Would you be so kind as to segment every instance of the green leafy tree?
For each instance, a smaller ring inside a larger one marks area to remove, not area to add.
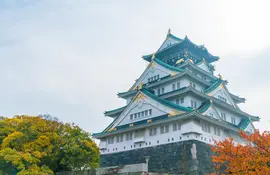
[[[49,175],[55,172],[64,171],[83,170],[97,168],[99,164],[99,151],[97,146],[93,141],[90,134],[73,124],[65,124],[60,122],[56,119],[49,116],[16,116],[12,118],[8,118],[0,117],[0,170],[1,168],[0,174],[8,174],[16,172],[20,175],[33,175],[37,174],[44,175]]]

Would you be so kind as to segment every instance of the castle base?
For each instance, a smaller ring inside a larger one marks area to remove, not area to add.
[[[124,167],[125,165],[140,164],[145,163],[147,167],[146,158],[149,158],[147,170],[144,169],[143,171],[147,171],[153,173],[165,173],[187,175],[199,175],[212,172],[212,160],[211,162],[212,152],[210,146],[205,143],[195,140],[189,140],[180,142],[172,143],[150,147],[143,148],[122,152],[110,154],[101,155],[101,162],[100,167],[109,167],[113,166]]]

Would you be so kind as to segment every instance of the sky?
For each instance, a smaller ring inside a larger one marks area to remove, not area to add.
[[[163,42],[169,28],[174,35],[183,38],[187,35],[190,40],[199,45],[204,44],[208,51],[214,55],[218,55],[220,59],[216,64],[216,75],[221,73],[224,79],[228,80],[228,88],[232,93],[247,98],[246,103],[240,105],[241,109],[253,115],[260,116],[262,121],[254,123],[256,127],[262,131],[270,128],[270,116],[268,110],[270,103],[270,44],[269,1],[232,1],[228,0],[220,1],[213,0],[209,1],[191,0],[187,1],[157,0],[104,1],[78,0],[1,0],[0,5],[0,102],[0,115],[9,117],[22,114],[30,115],[49,114],[65,122],[73,122],[91,133],[100,132],[113,120],[103,115],[104,111],[114,109],[125,105],[125,100],[118,98],[116,94],[128,90],[148,65],[140,56],[155,52]]]

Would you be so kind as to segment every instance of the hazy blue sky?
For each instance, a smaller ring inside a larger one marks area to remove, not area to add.
[[[194,42],[198,44],[204,44],[212,54],[220,56],[220,60],[216,65],[216,74],[220,73],[229,81],[228,88],[233,93],[247,98],[246,103],[240,106],[244,111],[262,117],[261,122],[255,124],[260,130],[270,129],[270,74],[269,70],[270,62],[270,25],[269,20],[270,14],[268,1],[180,1],[148,1],[142,0],[126,1],[54,0],[0,0],[0,78],[1,82],[0,91],[0,107],[1,115],[10,116],[17,114],[23,114],[34,115],[48,113],[64,121],[74,122],[90,132],[99,132],[110,123],[111,119],[103,116],[104,110],[109,110],[125,105],[125,101],[116,96],[117,92],[126,91],[140,75],[147,65],[140,56],[156,51],[165,38],[168,28],[171,28],[173,34],[182,38],[186,35]]]

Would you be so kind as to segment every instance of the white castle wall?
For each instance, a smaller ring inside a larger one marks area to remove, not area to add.
[[[160,134],[160,126],[156,126],[150,127],[143,130],[142,142],[138,143],[133,143],[136,139],[135,132],[133,132],[133,140],[126,141],[125,133],[123,133],[123,141],[118,143],[116,141],[116,136],[114,136],[114,143],[109,145],[106,139],[101,140],[99,147],[101,148],[101,154],[109,154],[117,152],[126,151],[145,147],[149,147],[159,145],[189,140],[198,140],[202,142],[210,144],[214,144],[214,140],[219,141],[223,140],[232,136],[234,137],[237,143],[243,144],[244,142],[241,138],[240,140],[238,135],[231,132],[226,129],[221,128],[212,124],[207,123],[210,125],[210,133],[202,131],[201,123],[205,123],[206,122],[194,120],[190,120],[185,122],[181,122],[181,129],[173,132],[173,123],[169,123],[169,133]],[[149,134],[149,129],[157,127],[157,135],[151,136]],[[214,134],[214,127],[220,128],[220,136]],[[173,122],[176,123],[178,122]]]

